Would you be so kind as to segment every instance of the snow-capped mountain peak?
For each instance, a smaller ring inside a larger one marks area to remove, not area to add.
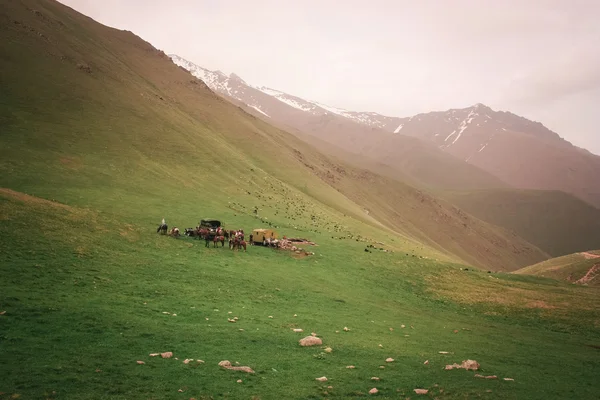
[[[390,133],[412,136],[433,142],[441,149],[468,161],[486,151],[493,145],[497,135],[506,135],[512,132],[525,132],[543,141],[550,141],[556,143],[568,143],[538,122],[534,122],[507,112],[495,111],[480,102],[466,108],[417,114],[407,118],[391,117],[372,112],[355,112],[314,101],[306,100],[279,90],[263,86],[254,86],[247,83],[240,77],[234,73],[227,75],[219,71],[210,71],[176,55],[169,55],[175,64],[181,66],[206,83],[209,88],[215,92],[243,103],[263,116],[280,120],[299,118],[301,114],[320,117],[333,116],[340,117],[369,128],[376,128]]]

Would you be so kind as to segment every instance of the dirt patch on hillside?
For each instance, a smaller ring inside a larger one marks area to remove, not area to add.
[[[74,208],[64,204],[56,202],[29,195],[6,188],[0,188],[0,194],[4,197],[20,201],[24,203],[59,208],[68,211],[73,212]]]
[[[124,224],[119,233],[121,237],[122,237],[124,238],[130,242],[135,242],[139,239],[140,235],[139,234],[135,229],[133,225],[129,224]]]
[[[580,254],[584,256],[585,259],[591,259],[600,258],[600,255],[588,252],[580,252]]]
[[[78,170],[83,166],[83,162],[79,158],[67,157],[61,157],[60,160],[61,165],[62,165],[69,169],[74,170]]]
[[[587,273],[581,278],[574,283],[578,284],[588,284],[600,274],[600,263],[597,263],[589,269]]]
[[[531,308],[550,309],[554,309],[558,307],[550,305],[549,306],[546,302],[539,300],[534,301],[530,302],[527,304],[527,308]]]

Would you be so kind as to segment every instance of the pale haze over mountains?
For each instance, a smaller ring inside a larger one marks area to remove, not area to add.
[[[342,4],[332,1],[281,2],[268,0],[219,2],[215,0],[173,2],[65,0],[61,2],[107,25],[132,31],[170,54],[177,54],[208,69],[238,74],[254,84],[278,89],[304,98],[350,110],[373,111],[386,115],[404,117],[426,112],[468,107],[479,102],[498,110],[507,110],[543,124],[574,144],[600,155],[600,116],[595,109],[600,100],[600,26],[596,20],[600,12],[600,2],[581,0],[568,2],[556,0],[521,2],[510,0],[502,2],[463,0],[448,2],[426,0],[418,2],[400,1],[349,1]]]

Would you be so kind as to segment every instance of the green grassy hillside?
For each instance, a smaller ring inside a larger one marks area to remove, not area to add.
[[[506,228],[553,256],[559,256],[586,250],[592,248],[600,248],[600,210],[569,194],[558,191],[551,191],[498,189],[493,190],[445,193],[439,194],[468,213],[492,224]]]
[[[586,252],[576,253],[551,259],[514,271],[515,274],[528,275],[532,275],[561,280],[573,283],[594,286],[600,286],[600,251],[590,251]]]
[[[7,190],[0,192],[0,262],[4,279],[0,280],[0,348],[5,362],[0,365],[2,398],[100,399],[193,398],[303,399],[330,396],[346,399],[362,397],[375,386],[381,398],[413,397],[415,388],[429,389],[429,396],[447,399],[472,398],[505,399],[519,398],[542,399],[564,398],[577,391],[577,398],[592,399],[596,395],[598,368],[594,346],[600,345],[597,290],[538,278],[470,271],[459,265],[440,263],[399,253],[363,252],[364,244],[318,236],[315,256],[299,259],[266,248],[250,247],[247,253],[204,247],[204,243],[184,237],[178,240],[159,235],[142,225],[131,225],[110,214],[49,201]],[[445,371],[443,366],[472,358],[482,365],[480,371]],[[224,359],[253,368],[255,374],[223,370],[217,364]],[[324,345],[304,348],[297,341],[315,331]],[[169,351],[174,353],[170,360],[148,355]],[[475,378],[475,373],[498,376],[497,380]],[[324,375],[329,380],[323,384],[314,379]],[[252,221],[241,221],[240,226],[251,226]],[[295,230],[283,229],[282,233],[293,234]]]
[[[311,147],[222,100],[169,61],[166,56],[132,34],[107,28],[53,1],[2,1],[0,11],[0,125],[0,355],[0,398],[94,399],[209,398],[261,399],[362,398],[376,386],[379,398],[415,397],[414,388],[428,389],[431,398],[537,399],[594,398],[597,394],[600,307],[597,289],[535,277],[475,270],[465,262],[507,269],[545,253],[407,185],[329,160]],[[220,218],[229,229],[276,225],[281,235],[306,237],[318,243],[305,249],[316,254],[306,257],[261,247],[249,247],[246,253],[211,247],[188,237],[176,239],[154,232],[163,215],[170,226],[190,227],[204,217]],[[479,361],[481,375],[496,375],[499,379],[482,379],[463,369],[447,371],[443,366],[469,359]],[[218,368],[223,359],[253,368],[254,375]],[[300,347],[297,340],[313,332],[323,339],[323,346]],[[151,353],[170,352],[173,358],[150,357]],[[327,383],[314,380],[326,375]]]
[[[402,251],[413,252],[424,236],[444,253],[422,245],[418,247],[439,257],[502,270],[512,270],[544,259],[546,255],[537,248],[499,232],[492,232],[480,221],[471,225],[473,236],[462,230],[456,210],[448,208],[442,211],[451,215],[447,228],[453,235],[438,235],[438,228],[428,221],[435,205],[431,201],[421,202],[416,191],[408,186],[396,186],[396,195],[415,200],[393,204],[397,212],[414,215],[417,226],[403,225],[400,238],[390,243],[399,228],[397,223],[391,224],[383,213],[365,214],[364,209],[380,202],[372,193],[369,180],[357,182],[367,195],[353,201],[323,179],[315,179],[339,166],[323,168],[325,158],[312,147],[291,135],[268,125],[215,95],[204,84],[173,64],[167,56],[131,33],[107,28],[73,12],[67,13],[55,3],[38,2],[22,3],[8,2],[2,11],[3,31],[1,80],[3,88],[0,116],[4,127],[1,154],[2,186],[64,203],[119,213],[129,222],[141,222],[152,225],[165,216],[168,222],[192,226],[204,215],[211,214],[231,222],[240,213],[249,214],[257,206],[262,217],[279,226],[292,226],[307,231],[320,231],[340,236],[357,235],[387,243]],[[470,250],[472,239],[488,251],[486,258]],[[497,245],[506,242],[514,243],[516,252]]]

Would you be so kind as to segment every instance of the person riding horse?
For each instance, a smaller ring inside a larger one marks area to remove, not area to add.
[[[157,230],[157,233],[166,234],[168,229],[168,227],[166,223],[165,224],[165,220],[163,217],[162,221]]]

